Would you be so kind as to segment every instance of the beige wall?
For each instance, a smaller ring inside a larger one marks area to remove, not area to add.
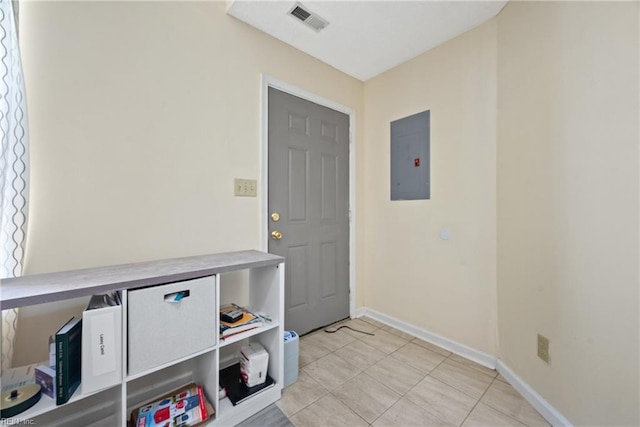
[[[498,193],[498,290],[500,358],[575,425],[639,425],[639,279],[638,275],[639,89],[638,3],[510,2],[498,17],[498,128],[497,171]],[[551,341],[551,366],[546,365],[536,357],[536,333],[546,335]]]
[[[233,178],[261,179],[261,72],[355,110],[358,122],[363,116],[363,83],[226,15],[224,2],[44,2],[25,2],[21,7],[21,43],[26,79],[31,137],[32,183],[26,274],[30,274],[94,266],[261,247],[260,219],[261,193],[257,198],[233,197]],[[22,330],[38,330],[33,310],[22,310]],[[21,357],[38,358],[25,341],[17,343],[16,363]],[[29,342],[40,342],[31,336]]]
[[[22,7],[22,44],[28,91],[33,167],[27,273],[33,273],[260,246],[260,199],[233,198],[232,178],[260,178],[260,72],[355,109],[357,119],[358,303],[498,357],[576,425],[640,425],[638,410],[639,261],[638,3],[510,3],[498,18],[363,84],[225,15],[223,3],[24,3]],[[389,198],[389,121],[431,109],[432,200],[390,202]],[[21,325],[31,333],[48,334],[39,309],[22,311]],[[535,355],[536,333],[550,337],[552,364],[545,366]],[[35,354],[25,339],[16,348],[23,362]],[[443,242],[437,235],[442,227],[451,230],[451,239]],[[68,304],[55,314],[64,319],[74,309]]]
[[[365,83],[365,121],[364,134],[366,145],[364,156],[364,178],[367,184],[364,188],[364,260],[365,306],[490,354],[496,354],[496,185],[495,181],[496,73],[496,24],[494,20]],[[390,202],[390,121],[425,110],[431,110],[431,200]],[[450,229],[450,240],[439,240],[439,230]]]

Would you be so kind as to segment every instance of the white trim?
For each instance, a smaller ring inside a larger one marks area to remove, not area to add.
[[[502,360],[498,360],[497,369],[500,374],[509,382],[514,389],[524,397],[526,401],[530,403],[552,426],[562,426],[571,427],[574,425],[567,419],[555,408],[534,390],[530,385],[525,382],[510,369]]]
[[[504,362],[489,354],[478,351],[465,345],[441,336],[372,309],[361,306],[355,313],[355,318],[366,316],[445,349],[491,369],[496,369],[521,396],[526,400],[554,427],[562,426],[573,427],[572,423],[567,419],[532,388],[512,371]]]
[[[452,352],[491,369],[495,369],[497,358],[494,356],[477,350],[457,342],[405,322],[393,317],[369,308],[362,308],[358,310],[361,316],[367,316],[393,327],[397,329]]]
[[[350,128],[349,141],[349,208],[350,212],[349,233],[349,298],[350,316],[355,318],[356,306],[356,192],[356,125],[355,110],[279,80],[267,75],[261,74],[261,147],[262,169],[261,178],[262,182],[260,194],[262,198],[261,203],[261,247],[263,251],[268,251],[268,142],[268,88],[271,87],[343,113],[348,115]]]
[[[359,318],[365,316],[367,313],[367,309],[363,307],[359,307],[353,312],[351,318]]]
[[[571,422],[567,419],[541,396],[530,386],[519,377],[502,361],[498,359],[497,364],[497,370],[509,383],[517,391],[553,426],[561,426],[572,427]]]

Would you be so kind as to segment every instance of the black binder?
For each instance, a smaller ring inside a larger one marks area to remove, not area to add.
[[[241,378],[240,369],[240,364],[238,363],[221,370],[220,373],[220,385],[226,389],[227,396],[234,406],[242,402],[256,394],[272,387],[275,383],[273,379],[267,374],[264,383],[248,388]]]

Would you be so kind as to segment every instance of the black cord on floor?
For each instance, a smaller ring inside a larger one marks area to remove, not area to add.
[[[372,336],[375,336],[375,334],[359,330],[358,330],[346,325],[343,325],[332,331],[331,330],[325,329],[324,332],[329,333],[334,333],[338,331],[343,328],[346,328],[351,330],[357,332]]]

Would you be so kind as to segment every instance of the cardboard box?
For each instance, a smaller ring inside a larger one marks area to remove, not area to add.
[[[130,417],[129,425],[133,427],[140,427],[181,426],[196,426],[201,424],[212,417],[214,410],[211,404],[206,401],[202,387],[192,383],[186,386],[173,391],[141,406],[133,410]]]
[[[43,365],[40,365],[35,368],[35,383],[40,384],[42,393],[48,396],[53,399],[57,398],[56,397],[56,375],[55,366],[52,367]]]

